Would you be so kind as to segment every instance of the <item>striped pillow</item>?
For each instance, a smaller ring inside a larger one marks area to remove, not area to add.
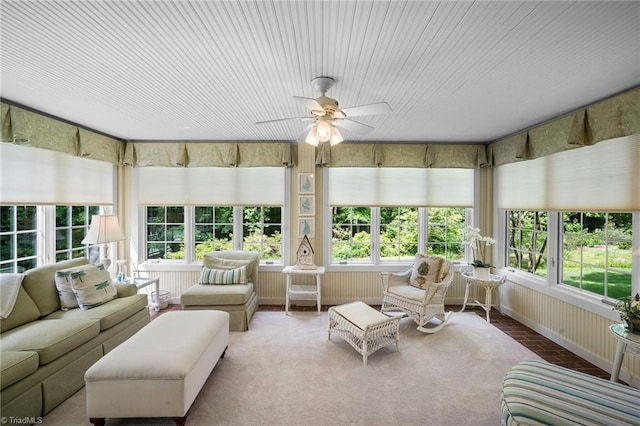
[[[223,285],[238,284],[248,284],[248,275],[246,266],[233,269],[225,269],[223,270],[204,267],[202,269],[200,284],[211,284]]]

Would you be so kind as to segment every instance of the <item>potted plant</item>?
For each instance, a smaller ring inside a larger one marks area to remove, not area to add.
[[[481,236],[479,228],[470,227],[466,227],[464,231],[464,245],[471,247],[473,255],[473,261],[471,264],[474,268],[474,275],[481,279],[489,279],[489,269],[492,265],[485,261],[486,247],[496,243],[496,239],[486,236]]]
[[[629,332],[637,334],[640,334],[640,293],[638,293],[634,296],[629,296],[618,300],[614,308],[614,310],[618,311],[620,316],[621,321],[626,322]]]

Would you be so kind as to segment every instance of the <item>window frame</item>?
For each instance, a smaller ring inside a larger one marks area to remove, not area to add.
[[[202,264],[202,259],[197,259],[195,251],[195,213],[196,207],[222,207],[213,205],[207,206],[202,205],[194,206],[189,205],[183,206],[167,205],[163,206],[157,205],[150,206],[144,205],[139,205],[139,213],[140,225],[139,238],[142,248],[141,253],[143,254],[138,263],[148,265],[152,264],[167,265],[198,265]],[[184,259],[151,259],[147,257],[147,207],[182,207],[184,216],[184,236],[183,240],[184,248]],[[244,220],[243,211],[245,207],[281,207],[281,223],[282,235],[281,250],[282,256],[280,261],[261,259],[260,265],[274,265],[283,266],[287,257],[288,235],[285,235],[286,229],[284,220],[288,220],[288,215],[284,206],[227,206],[233,208],[233,233],[232,250],[243,250],[243,242],[244,244],[243,232]]]
[[[332,248],[333,228],[333,210],[331,206],[325,205],[323,212],[323,244],[324,248],[323,255],[323,263],[328,271],[383,271],[396,270],[400,267],[406,267],[412,264],[412,259],[402,260],[382,260],[380,256],[380,234],[381,230],[380,217],[380,207],[368,207],[371,211],[371,255],[369,260],[345,261],[335,261],[333,258]],[[418,239],[417,243],[419,248],[423,247],[427,249],[428,239],[427,235],[429,227],[428,213],[429,207],[417,207],[418,232]],[[471,223],[474,215],[474,208],[463,208],[465,212],[465,225]],[[469,261],[471,254],[467,247],[465,247],[464,261]],[[459,260],[451,260],[455,265],[463,262]],[[396,206],[401,208],[407,206]],[[452,208],[462,208],[460,207],[449,207]]]
[[[548,245],[547,258],[548,264],[547,277],[541,277],[528,272],[514,269],[508,266],[508,234],[507,230],[509,209],[497,209],[494,219],[494,223],[497,230],[496,265],[499,274],[507,276],[507,280],[567,303],[568,303],[613,320],[619,320],[619,316],[612,309],[615,300],[598,294],[580,290],[572,286],[562,283],[560,278],[562,257],[562,211],[548,211]],[[632,254],[632,281],[631,293],[635,294],[640,291],[640,256]],[[640,246],[640,212],[633,211],[632,216],[632,248],[637,250]]]

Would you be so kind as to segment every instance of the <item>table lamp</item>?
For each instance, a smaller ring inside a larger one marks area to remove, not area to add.
[[[93,215],[89,230],[82,242],[82,244],[104,244],[103,259],[102,257],[101,262],[107,270],[111,265],[111,260],[108,253],[108,243],[126,239],[120,228],[117,215]]]

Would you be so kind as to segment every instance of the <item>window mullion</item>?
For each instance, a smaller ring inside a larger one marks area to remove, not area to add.
[[[558,284],[562,282],[561,278],[562,274],[562,261],[563,257],[562,250],[562,241],[563,237],[562,232],[562,213],[555,211],[548,211],[547,250],[548,255],[547,264],[547,285],[550,286]]]
[[[372,207],[371,212],[371,262],[375,265],[380,263],[380,235],[381,231],[380,222],[380,207]]]
[[[243,244],[243,206],[233,206],[233,227],[234,231],[233,244],[234,250],[242,250]]]

